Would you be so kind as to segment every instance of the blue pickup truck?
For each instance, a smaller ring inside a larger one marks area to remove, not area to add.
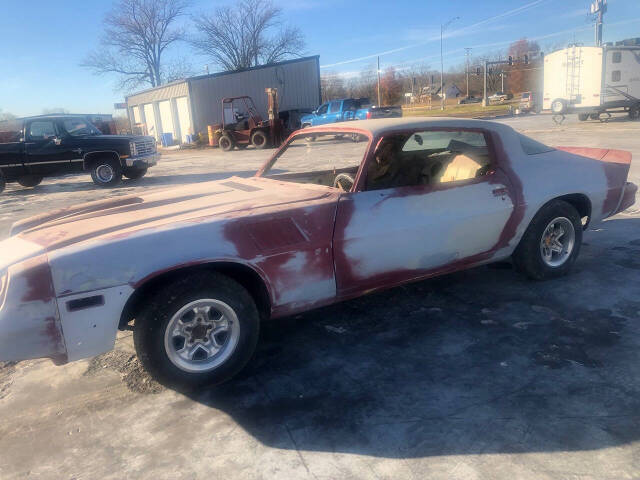
[[[402,117],[402,110],[400,106],[381,107],[371,106],[369,98],[348,98],[333,100],[324,103],[310,114],[303,116],[300,120],[302,128],[332,123],[354,120],[361,120],[375,118],[381,118]]]

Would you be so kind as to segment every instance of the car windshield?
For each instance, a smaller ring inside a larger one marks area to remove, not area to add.
[[[70,136],[75,136],[101,135],[101,132],[90,122],[84,118],[69,118],[63,120],[62,123],[65,130]]]
[[[313,183],[328,186],[333,186],[336,175],[344,173],[354,177],[362,161],[369,143],[368,137],[360,133],[324,132],[313,134],[300,134],[294,137],[280,153],[265,166],[260,176],[300,183]]]

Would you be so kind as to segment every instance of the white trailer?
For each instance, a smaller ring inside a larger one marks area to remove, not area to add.
[[[640,38],[597,47],[590,47],[574,45],[544,56],[544,67],[543,109],[550,110],[555,114],[578,113],[580,120],[586,120],[590,117],[596,119],[604,112],[617,111],[627,111],[631,118],[638,118],[640,114]]]

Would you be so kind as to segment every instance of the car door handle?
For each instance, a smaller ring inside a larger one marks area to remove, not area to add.
[[[493,195],[496,197],[503,197],[507,195],[508,193],[508,189],[505,187],[501,187],[503,188],[497,188],[492,191]]]

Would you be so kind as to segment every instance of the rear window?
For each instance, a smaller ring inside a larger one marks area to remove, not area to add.
[[[8,143],[19,142],[21,138],[23,125],[22,121],[18,120],[9,120],[7,121],[0,121],[0,143]]]
[[[521,134],[520,133],[519,137],[522,148],[524,152],[528,155],[534,155],[554,151],[555,149],[534,140]]]

